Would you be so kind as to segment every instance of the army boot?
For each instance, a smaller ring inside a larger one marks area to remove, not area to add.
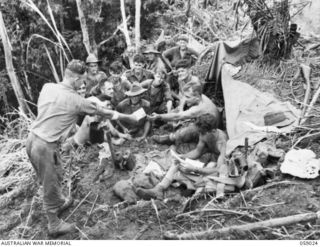
[[[48,211],[47,210],[48,226],[49,235],[53,237],[58,237],[56,236],[74,232],[76,229],[76,228],[75,224],[70,224],[65,222],[61,219],[59,219],[56,212],[52,212]]]
[[[65,210],[71,207],[73,203],[73,201],[74,201],[72,197],[68,197],[70,198],[65,198],[65,200],[64,204],[60,206],[57,210],[57,214],[58,216]]]

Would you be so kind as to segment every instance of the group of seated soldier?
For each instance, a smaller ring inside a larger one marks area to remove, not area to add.
[[[104,138],[98,137],[104,134],[103,129],[108,129],[113,137],[113,143],[120,145],[126,140],[134,139],[138,141],[144,141],[157,122],[162,123],[171,123],[174,127],[173,132],[162,136],[154,135],[151,139],[156,143],[169,145],[193,142],[198,143],[196,148],[183,156],[193,159],[198,159],[205,152],[218,154],[219,160],[217,167],[204,169],[203,173],[223,169],[224,163],[226,136],[222,131],[217,129],[221,121],[217,106],[202,92],[204,83],[200,81],[197,76],[192,74],[191,67],[194,63],[198,55],[195,51],[188,47],[188,37],[182,34],[178,39],[178,45],[161,53],[154,48],[149,48],[141,54],[135,54],[133,58],[133,67],[127,71],[120,61],[113,62],[109,68],[109,77],[103,72],[98,70],[99,60],[92,54],[88,55],[86,62],[88,68],[85,80],[78,91],[79,94],[107,108],[112,108],[121,113],[130,114],[143,110],[145,117],[138,121],[115,121],[86,116],[82,122],[76,134],[68,140],[66,146],[73,144],[82,145],[87,142],[96,143],[102,142]],[[160,197],[162,190],[168,187],[178,166],[173,166],[164,180],[155,190],[146,191],[141,188],[138,192],[143,198]],[[189,171],[193,169],[189,166]]]

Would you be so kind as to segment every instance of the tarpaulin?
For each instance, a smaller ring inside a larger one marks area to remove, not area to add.
[[[200,54],[207,48],[199,42],[194,38],[191,36],[190,35],[189,40],[188,47],[192,48],[194,50],[199,54]]]
[[[205,80],[209,83],[220,83],[221,75],[221,68],[224,63],[229,63],[234,65],[238,65],[251,60],[259,56],[259,41],[255,37],[250,39],[246,39],[241,41],[229,42],[224,42],[222,41],[217,43],[214,56],[206,76]]]
[[[225,106],[227,129],[229,140],[227,144],[227,156],[238,146],[243,146],[247,136],[249,139],[249,145],[252,145],[267,137],[268,133],[262,128],[258,128],[265,126],[264,116],[268,113],[273,112],[283,112],[287,120],[287,127],[280,126],[282,131],[288,132],[296,125],[299,114],[300,116],[300,111],[295,108],[288,102],[280,102],[273,95],[263,92],[261,92],[248,84],[237,80],[234,80],[228,70],[228,66],[222,66],[221,80]],[[252,128],[252,126],[256,126],[256,128]]]

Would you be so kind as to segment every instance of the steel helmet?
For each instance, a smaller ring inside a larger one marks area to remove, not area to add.
[[[90,53],[86,59],[86,64],[91,63],[97,63],[101,61],[99,60],[98,59],[95,55],[96,54],[91,53],[91,55]]]

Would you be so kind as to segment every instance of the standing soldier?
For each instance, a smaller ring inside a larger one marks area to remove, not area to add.
[[[36,172],[38,178],[43,187],[43,204],[46,215],[48,219],[48,226],[49,234],[54,236],[71,232],[75,230],[75,225],[67,223],[58,218],[58,214],[72,205],[72,198],[66,198],[62,195],[61,184],[63,176],[62,171],[62,164],[59,150],[60,144],[64,142],[77,120],[79,114],[101,115],[111,119],[128,120],[134,121],[135,117],[106,109],[80,96],[77,91],[83,82],[83,77],[86,68],[83,62],[79,60],[72,60],[67,66],[63,79],[59,84],[53,83],[48,83],[43,86],[38,101],[38,115],[31,127],[26,146],[28,156]]]

